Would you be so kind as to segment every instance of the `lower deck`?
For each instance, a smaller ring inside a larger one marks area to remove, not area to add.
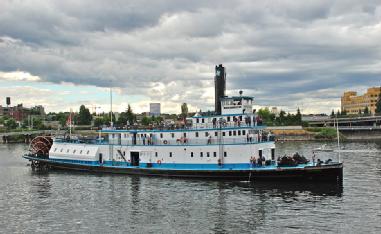
[[[343,167],[341,163],[337,163],[323,164],[318,166],[314,166],[310,164],[303,164],[295,166],[285,167],[281,167],[273,165],[252,167],[244,165],[233,167],[233,165],[219,165],[203,167],[203,165],[198,165],[194,167],[190,165],[173,165],[167,168],[163,165],[150,166],[142,167],[142,165],[137,166],[117,165],[112,165],[110,161],[103,164],[96,163],[92,164],[78,162],[74,162],[45,158],[40,158],[29,155],[24,155],[24,157],[32,162],[32,167],[37,165],[37,167],[90,172],[99,173],[107,173],[137,175],[173,177],[211,179],[242,180],[281,180],[336,181],[341,181],[343,174]]]

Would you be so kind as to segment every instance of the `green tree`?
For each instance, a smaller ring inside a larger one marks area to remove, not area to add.
[[[42,130],[46,128],[45,127],[41,119],[39,118],[33,118],[33,128],[36,129]]]
[[[381,112],[381,96],[380,96],[376,104],[376,108],[375,112],[378,114],[380,114]]]
[[[94,126],[96,127],[100,127],[105,124],[105,119],[102,117],[97,117],[99,118],[95,118],[94,121]]]
[[[87,125],[91,124],[92,116],[90,113],[89,109],[87,108],[83,105],[80,106],[80,107],[78,119],[78,124],[83,125]]]
[[[369,115],[369,110],[368,106],[366,106],[363,113],[365,115]]]
[[[17,128],[17,124],[15,120],[12,118],[9,119],[4,122],[4,126],[9,130],[15,129]]]
[[[273,124],[275,117],[275,115],[270,112],[268,108],[262,108],[260,109],[259,109],[257,113],[258,115],[263,121],[266,125],[273,125],[274,123]]]
[[[181,117],[184,121],[188,115],[188,108],[186,103],[183,103],[181,106]]]
[[[295,116],[295,123],[293,124],[301,125],[302,123],[302,116],[299,108],[298,107],[297,112]]]
[[[146,116],[144,116],[141,123],[142,123],[142,125],[146,126],[150,124],[151,122],[151,118],[150,118]]]
[[[330,116],[331,116],[331,118],[335,117],[335,113],[333,109]]]
[[[130,126],[131,125],[135,122],[136,116],[133,112],[133,111],[130,105],[129,104],[126,112],[127,121],[129,122]]]

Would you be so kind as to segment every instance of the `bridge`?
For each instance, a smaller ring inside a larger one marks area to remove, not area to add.
[[[339,125],[339,126],[348,127],[352,127],[359,126],[366,127],[368,128],[369,126],[376,127],[381,125],[381,115],[377,115],[373,116],[351,117],[339,118],[335,119],[328,116],[324,118],[319,118],[313,119],[315,118],[306,119],[306,121],[310,126],[321,127],[325,127],[334,126],[336,121],[338,121]]]

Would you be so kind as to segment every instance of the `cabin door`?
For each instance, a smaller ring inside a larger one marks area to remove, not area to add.
[[[139,166],[139,160],[140,162],[139,157],[139,152],[130,152],[130,156],[131,166]]]

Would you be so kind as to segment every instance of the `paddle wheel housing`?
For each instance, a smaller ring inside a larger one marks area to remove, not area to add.
[[[37,136],[30,142],[29,149],[29,155],[38,158],[49,158],[49,154],[50,148],[51,148],[53,143],[53,139],[49,136]],[[44,170],[49,169],[49,165],[46,163],[42,162],[38,160],[30,160],[31,162],[31,166],[33,169]]]
[[[39,157],[44,157],[48,158],[49,156],[49,151],[52,146],[53,142],[53,139],[49,136],[37,136],[30,142],[29,149],[30,154]]]

